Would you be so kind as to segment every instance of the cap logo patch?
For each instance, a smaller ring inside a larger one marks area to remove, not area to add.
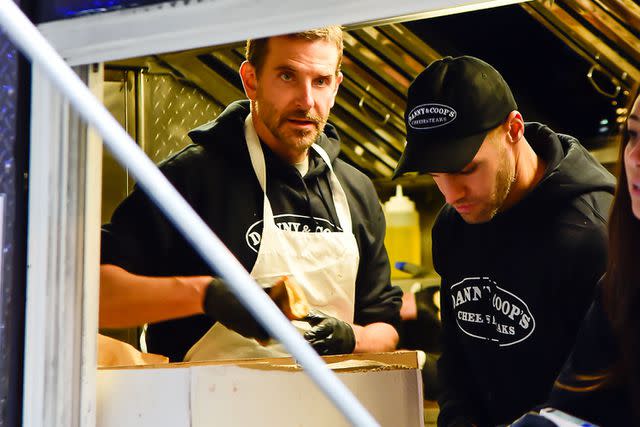
[[[457,116],[457,112],[452,108],[448,106],[440,104],[431,103],[415,106],[410,112],[408,116],[408,125],[414,129],[430,129],[444,126],[454,121]]]

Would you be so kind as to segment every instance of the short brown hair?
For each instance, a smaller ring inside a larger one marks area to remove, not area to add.
[[[336,45],[338,51],[338,60],[336,70],[336,74],[340,71],[342,59],[343,47],[343,41],[342,28],[339,26],[331,26],[295,33],[287,34],[283,36],[298,39],[302,39],[312,41],[321,40],[325,40]],[[270,37],[265,38],[253,39],[247,39],[245,55],[247,61],[253,65],[259,74],[265,62],[266,56],[268,52],[268,42]]]

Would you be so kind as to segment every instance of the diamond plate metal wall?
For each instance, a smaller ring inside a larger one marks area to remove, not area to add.
[[[137,142],[154,163],[159,163],[192,142],[187,135],[188,131],[212,120],[219,115],[223,108],[199,89],[187,84],[171,75],[160,73],[144,73],[140,76],[136,70],[136,78],[135,93],[130,95],[124,81],[113,81],[105,85],[105,104],[111,113]],[[114,210],[133,188],[133,181],[106,149],[103,153],[102,222],[108,222]]]
[[[149,157],[157,163],[169,157],[191,142],[186,132],[196,127],[212,120],[223,110],[209,98],[203,95],[202,91],[190,86],[168,75],[162,75],[146,74],[143,81],[146,86],[144,104],[148,109],[144,121],[143,138],[143,148]]]
[[[25,73],[27,66],[15,48],[2,32],[0,32],[0,195],[2,207],[0,214],[0,296],[0,426],[10,426],[19,425],[20,419],[22,395],[22,363],[24,332],[24,253],[26,235],[24,228],[25,191],[22,184],[27,152],[27,137],[25,132],[20,132],[27,127],[27,118],[21,115],[21,106],[27,103],[28,95],[24,81],[29,78]]]

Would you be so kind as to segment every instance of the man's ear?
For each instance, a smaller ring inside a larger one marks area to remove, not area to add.
[[[524,121],[521,114],[517,110],[513,110],[509,115],[505,123],[508,128],[507,132],[509,137],[509,142],[516,144],[523,137],[524,133]]]
[[[342,72],[338,70],[335,81],[336,82],[335,87],[333,93],[333,97],[332,101],[331,108],[333,108],[339,87],[342,82],[344,77]]]
[[[244,61],[241,65],[239,71],[243,86],[245,92],[248,98],[252,101],[256,99],[257,91],[257,76],[255,67],[249,61]]]
[[[343,80],[344,77],[342,72],[340,71],[339,70],[336,76],[336,84],[334,92],[334,96],[338,95],[337,94],[338,89]]]

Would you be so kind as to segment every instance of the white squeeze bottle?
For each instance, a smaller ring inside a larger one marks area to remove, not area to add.
[[[391,278],[409,278],[410,275],[395,268],[395,262],[409,262],[417,265],[421,265],[421,240],[419,219],[419,215],[415,207],[415,203],[403,194],[401,185],[396,185],[396,194],[389,199],[384,205],[384,209],[386,221],[386,230],[385,245],[390,259],[391,269]]]

